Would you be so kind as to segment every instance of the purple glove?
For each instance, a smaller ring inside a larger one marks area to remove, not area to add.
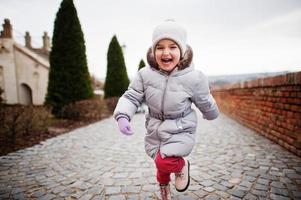
[[[130,126],[129,120],[126,118],[122,117],[117,120],[119,129],[121,133],[122,133],[129,136],[129,135],[133,135],[133,133]]]

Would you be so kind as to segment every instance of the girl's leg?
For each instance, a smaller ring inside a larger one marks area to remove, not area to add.
[[[164,185],[160,185],[160,188],[161,200],[171,200],[171,198],[170,185],[168,184]]]
[[[170,174],[173,173],[179,173],[185,164],[185,160],[181,157],[168,157],[163,159],[160,154],[160,152],[159,151],[156,157],[155,162],[157,169],[157,181],[159,182],[160,186],[161,199],[164,200],[171,200],[170,185],[169,186],[170,178]]]
[[[170,157],[162,158],[160,154],[160,152],[159,151],[156,157],[155,162],[157,169],[157,181],[161,184],[168,184],[170,181],[170,174],[173,173],[178,173],[181,171],[185,164],[185,160],[181,157]]]

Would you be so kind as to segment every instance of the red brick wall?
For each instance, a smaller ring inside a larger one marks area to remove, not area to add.
[[[224,113],[242,124],[252,129],[277,143],[301,157],[301,70],[300,72],[272,77],[258,79],[220,87],[213,87],[211,90],[220,110]]]

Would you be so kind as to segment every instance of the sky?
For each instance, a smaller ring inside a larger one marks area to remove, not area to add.
[[[120,44],[125,45],[124,54],[128,74],[130,78],[134,77],[137,71],[140,60],[146,61],[146,51],[151,45],[152,32],[155,26],[167,19],[173,19],[185,27],[188,34],[188,42],[194,53],[193,61],[197,70],[202,70],[207,76],[220,75],[288,71],[301,71],[301,0],[184,0],[74,0],[84,35],[89,72],[99,78],[105,78],[107,69],[107,54],[109,43],[115,33]],[[43,31],[47,31],[51,38],[56,14],[60,6],[61,0],[0,0],[0,19],[2,25],[5,18],[9,18],[13,27],[15,40],[23,45],[25,32],[29,31],[32,37],[32,45],[37,48],[41,47]]]

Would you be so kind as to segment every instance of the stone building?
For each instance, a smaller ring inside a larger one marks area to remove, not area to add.
[[[2,97],[5,101],[6,104],[41,105],[43,104],[47,90],[49,67],[50,40],[46,32],[44,33],[43,40],[43,47],[38,49],[31,46],[31,38],[28,32],[26,32],[25,39],[25,46],[18,44],[13,37],[12,26],[9,20],[5,18],[0,37],[0,87],[4,90]]]

